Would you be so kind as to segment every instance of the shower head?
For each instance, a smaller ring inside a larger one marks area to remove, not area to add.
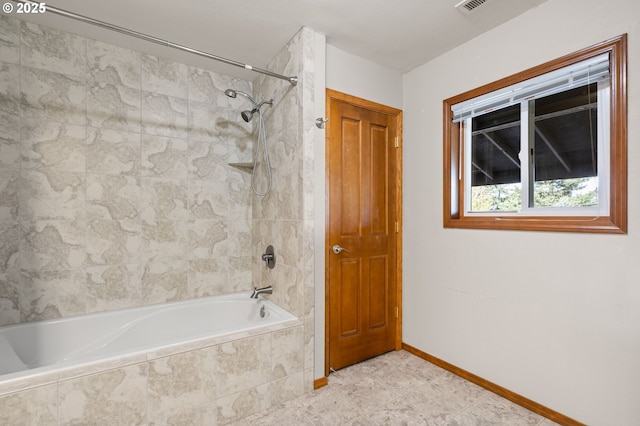
[[[247,98],[257,107],[258,103],[253,97],[246,93],[238,90],[230,89],[228,89],[224,91],[225,95],[231,98],[236,98],[238,94]]]
[[[260,109],[264,104],[273,105],[273,99],[259,103],[251,96],[244,92],[237,90],[232,89],[228,89],[224,92],[226,96],[231,98],[235,98],[239,95],[243,96],[249,99],[253,104],[253,108],[250,110],[246,110],[241,112],[242,119],[247,123],[251,121],[253,117],[254,113],[258,112],[260,115]]]
[[[247,123],[251,121],[255,112],[259,111],[259,109],[257,108],[255,108],[251,110],[246,110],[241,112],[242,119]]]

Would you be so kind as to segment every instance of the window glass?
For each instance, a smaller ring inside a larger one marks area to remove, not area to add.
[[[525,145],[521,146],[521,125],[522,103],[468,119],[471,123],[471,193],[470,212],[518,212],[522,210],[522,184],[520,156],[522,150],[529,151],[531,156],[531,179],[525,179],[524,184],[531,185],[532,200],[526,204],[528,208],[543,207],[592,207],[598,205],[598,145],[607,141],[598,141],[598,84],[594,83],[530,101],[526,101],[528,110],[533,111],[531,119],[525,119],[525,125],[532,128],[533,145],[527,143],[528,139],[524,139]]]
[[[534,191],[534,207],[581,207],[598,205],[598,104],[597,99],[598,89],[597,84],[592,84],[532,101],[535,114],[534,174],[535,178]]]
[[[520,199],[521,167],[519,158],[520,146],[520,108],[519,104],[475,117],[472,121],[471,164],[471,202],[470,210],[474,212],[499,211],[520,211]]]
[[[467,213],[499,214],[504,213],[529,215],[548,214],[543,209],[555,208],[558,215],[584,215],[605,213],[606,205],[599,209],[600,187],[608,182],[607,173],[598,174],[598,152],[609,148],[609,135],[606,131],[598,133],[599,112],[598,105],[598,92],[609,93],[609,74],[600,70],[596,82],[590,82],[588,77],[576,86],[567,76],[561,88],[554,87],[553,94],[544,96],[532,89],[516,104],[512,98],[502,103],[510,106],[476,112],[463,120],[467,129],[466,150],[470,152],[463,165],[467,176],[467,197],[465,205]],[[536,78],[547,93],[543,75]],[[609,63],[606,59],[598,64],[599,68]],[[531,84],[525,80],[524,86]]]

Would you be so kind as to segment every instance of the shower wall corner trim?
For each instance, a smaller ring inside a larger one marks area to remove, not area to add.
[[[298,82],[298,76],[286,76],[236,61],[185,46],[142,33],[118,26],[102,21],[55,7],[47,3],[46,6],[46,11],[83,22],[144,40],[204,57],[272,77],[288,81],[291,85],[296,86]],[[31,1],[21,0],[11,0],[15,3],[32,3]]]

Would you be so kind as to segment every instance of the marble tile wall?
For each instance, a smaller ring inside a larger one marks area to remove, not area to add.
[[[251,160],[252,127],[239,119],[238,112],[223,92],[229,87],[252,92],[251,83],[1,15],[0,28],[0,325],[32,321],[251,289],[251,201],[248,174],[228,166],[229,162]]]
[[[297,86],[291,86],[288,82],[264,77],[257,78],[254,82],[254,93],[260,99],[274,98],[274,106],[265,111],[266,125],[273,168],[274,190],[265,197],[253,197],[252,210],[252,222],[253,256],[258,259],[269,244],[274,246],[277,258],[276,267],[272,270],[266,269],[264,264],[253,263],[253,280],[256,285],[274,285],[274,291],[271,300],[293,313],[304,321],[302,356],[305,390],[313,390],[314,285],[314,187],[313,183],[315,127],[313,114],[314,108],[314,32],[303,27],[269,64],[268,69],[288,76],[297,75],[299,80]]]

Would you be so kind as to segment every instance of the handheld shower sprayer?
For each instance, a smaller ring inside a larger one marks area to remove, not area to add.
[[[250,95],[244,92],[237,90],[232,89],[228,89],[226,90],[225,91],[225,95],[231,98],[236,98],[238,94],[239,95],[243,96],[249,99],[256,107],[258,106],[258,102]]]
[[[235,98],[239,95],[246,97],[253,105],[252,110],[245,110],[241,112],[241,116],[244,121],[248,123],[252,120],[253,116],[257,111],[259,119],[258,135],[253,154],[253,170],[251,184],[252,189],[255,194],[259,196],[265,196],[271,192],[273,179],[270,164],[267,142],[265,124],[264,118],[260,108],[265,104],[273,106],[273,99],[267,101],[263,101],[259,103],[250,95],[242,91],[231,89],[226,89],[224,94],[231,98]],[[268,178],[267,189],[263,192],[258,191],[256,184],[256,176],[260,167],[265,167],[266,173]],[[262,158],[260,158],[260,151],[262,151]]]

